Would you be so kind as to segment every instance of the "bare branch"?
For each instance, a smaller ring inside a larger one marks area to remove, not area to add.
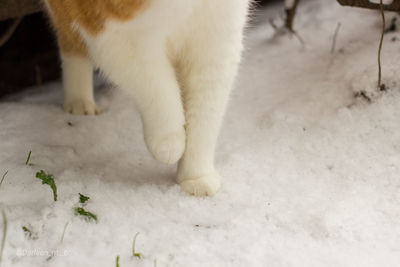
[[[382,70],[381,69],[381,53],[383,42],[385,31],[385,16],[383,6],[383,0],[380,0],[380,10],[382,18],[382,30],[379,44],[378,55],[378,88],[380,89],[384,88],[382,84],[381,83]]]
[[[375,3],[374,3],[369,0],[337,0],[341,5],[345,6],[360,7],[364,8],[380,10],[382,4],[383,10],[388,11],[396,11],[396,12],[400,11],[400,0],[393,0],[391,4]]]
[[[286,14],[285,27],[291,31],[292,32],[294,32],[293,27],[294,18],[295,16],[297,7],[300,0],[285,0],[285,12]]]

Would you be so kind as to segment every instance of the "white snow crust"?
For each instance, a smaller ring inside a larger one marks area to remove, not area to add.
[[[376,56],[380,31],[380,16],[378,12],[342,7],[332,0],[301,1],[295,23],[295,29],[304,41],[304,46],[294,37],[275,33],[269,18],[280,24],[283,3],[259,12],[246,33],[246,51],[219,141],[216,164],[224,178],[222,190],[213,198],[196,198],[183,193],[175,182],[175,168],[156,162],[147,151],[144,144],[140,120],[131,100],[124,93],[101,82],[97,86],[97,100],[103,112],[100,116],[74,116],[61,111],[62,91],[60,81],[29,89],[25,93],[0,99],[0,178],[5,171],[9,171],[0,188],[0,201],[7,217],[8,227],[2,265],[8,267],[79,266],[114,267],[116,256],[120,254],[120,266],[161,266],[194,267],[201,266],[340,267],[397,267],[400,262],[400,32],[386,33],[382,57],[384,81],[388,89],[382,93],[376,90],[377,71]],[[91,197],[85,208],[98,216],[98,223],[88,222],[75,215],[73,210],[78,204],[78,192]],[[35,173],[42,169],[54,175],[60,199],[54,203],[50,188],[35,178]],[[143,258],[132,257],[132,237],[138,232],[136,251],[143,253]],[[339,21],[341,25],[337,38],[335,52],[331,53],[332,38]],[[27,155],[31,149],[31,166],[24,165]],[[34,234],[31,238],[21,229],[27,226]],[[354,96],[363,91],[371,100]]]

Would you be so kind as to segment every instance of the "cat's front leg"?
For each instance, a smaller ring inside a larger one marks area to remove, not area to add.
[[[177,180],[184,191],[197,196],[201,196],[214,195],[220,187],[221,182],[220,177],[214,166],[214,155],[218,134],[229,95],[236,72],[240,57],[241,45],[240,35],[234,43],[227,43],[223,40],[214,40],[214,45],[210,42],[210,38],[204,38],[207,43],[197,42],[193,46],[188,56],[190,65],[183,67],[184,96],[186,124],[187,141],[184,155],[179,163]]]
[[[167,164],[176,163],[182,156],[185,146],[184,114],[180,92],[174,69],[167,55],[163,37],[150,33],[134,38],[140,35],[129,32],[110,30],[92,40],[88,41],[89,50],[95,62],[106,76],[119,87],[131,95],[141,115],[145,141],[149,150],[156,159]]]
[[[99,112],[94,100],[93,85],[93,67],[90,59],[83,55],[76,55],[65,53],[61,53],[63,77],[64,101],[64,109],[65,111],[73,114],[90,115],[98,114]]]

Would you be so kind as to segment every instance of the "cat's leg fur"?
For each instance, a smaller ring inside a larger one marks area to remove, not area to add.
[[[197,34],[190,40],[185,61],[182,68],[182,78],[184,85],[184,99],[187,141],[184,155],[179,163],[177,180],[183,190],[191,194],[199,196],[214,195],[220,187],[220,177],[214,166],[214,155],[219,131],[225,109],[240,59],[242,47],[242,32],[245,21],[245,14],[241,14],[240,6],[230,12],[237,12],[231,15],[232,21],[219,27],[220,14],[205,16],[207,21],[201,21],[199,28],[193,31]],[[229,19],[229,12],[224,11],[224,19]],[[227,6],[233,6],[229,2]],[[216,9],[210,9],[212,13]]]
[[[134,38],[139,35],[129,29],[125,30],[118,24],[115,31],[112,27],[94,38],[87,35],[88,50],[97,65],[106,76],[119,87],[131,95],[141,115],[145,141],[149,150],[157,160],[170,164],[176,163],[181,157],[184,151],[185,145],[184,115],[179,86],[173,68],[166,52],[165,41],[163,37],[151,33],[147,35],[141,34],[139,38]]]
[[[217,139],[233,78],[236,72],[236,68],[232,65],[228,63],[216,62],[217,58],[209,54],[206,58],[204,53],[202,59],[197,59],[193,65],[190,73],[186,80],[186,90],[184,94],[185,100],[185,107],[187,142],[185,152],[178,166],[178,176],[177,180],[184,191],[197,196],[214,195],[218,190],[220,186],[220,178],[218,173],[214,167],[214,155]]]
[[[64,93],[64,110],[69,113],[76,114],[94,115],[99,113],[94,100],[93,83],[93,66],[90,59],[83,55],[75,55],[61,52],[63,85]]]
[[[59,21],[54,19],[53,23],[57,26],[57,31],[58,42],[60,49],[60,55],[62,63],[62,78],[64,94],[64,109],[65,111],[73,114],[90,115],[98,114],[99,112],[94,100],[93,83],[93,66],[92,62],[88,56],[86,46],[78,33],[70,27],[58,27],[58,26],[62,25],[62,19]]]

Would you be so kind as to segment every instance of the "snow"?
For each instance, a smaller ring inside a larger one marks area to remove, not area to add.
[[[124,93],[101,82],[97,86],[98,103],[104,112],[98,116],[72,116],[61,111],[62,91],[59,82],[44,85],[0,101],[0,174],[9,171],[0,188],[0,201],[7,216],[8,226],[2,266],[115,266],[116,255],[120,255],[120,266],[267,266],[282,267],[397,266],[400,261],[400,179],[400,32],[388,33],[385,38],[383,53],[383,80],[389,89],[383,93],[375,90],[377,76],[376,55],[380,30],[380,17],[378,12],[340,7],[335,1],[310,0],[300,4],[294,27],[305,43],[303,46],[295,37],[275,33],[268,20],[273,18],[278,24],[282,6],[272,6],[259,14],[247,32],[247,48],[220,138],[216,164],[224,177],[222,190],[213,198],[197,198],[184,194],[174,182],[175,168],[154,161],[144,146],[140,121],[131,101]],[[98,223],[88,222],[74,215],[73,208],[78,205],[79,192],[91,197],[85,208],[98,215]],[[53,202],[51,189],[35,178],[35,173],[42,169],[54,175],[58,189],[59,201]],[[332,36],[339,22],[341,27],[337,37],[336,52],[331,54]],[[137,231],[136,251],[144,254],[141,259],[132,256],[132,240]],[[29,227],[35,236],[31,239],[22,231],[22,226]],[[370,102],[354,94],[362,91],[370,98]],[[30,149],[32,166],[24,164]]]

